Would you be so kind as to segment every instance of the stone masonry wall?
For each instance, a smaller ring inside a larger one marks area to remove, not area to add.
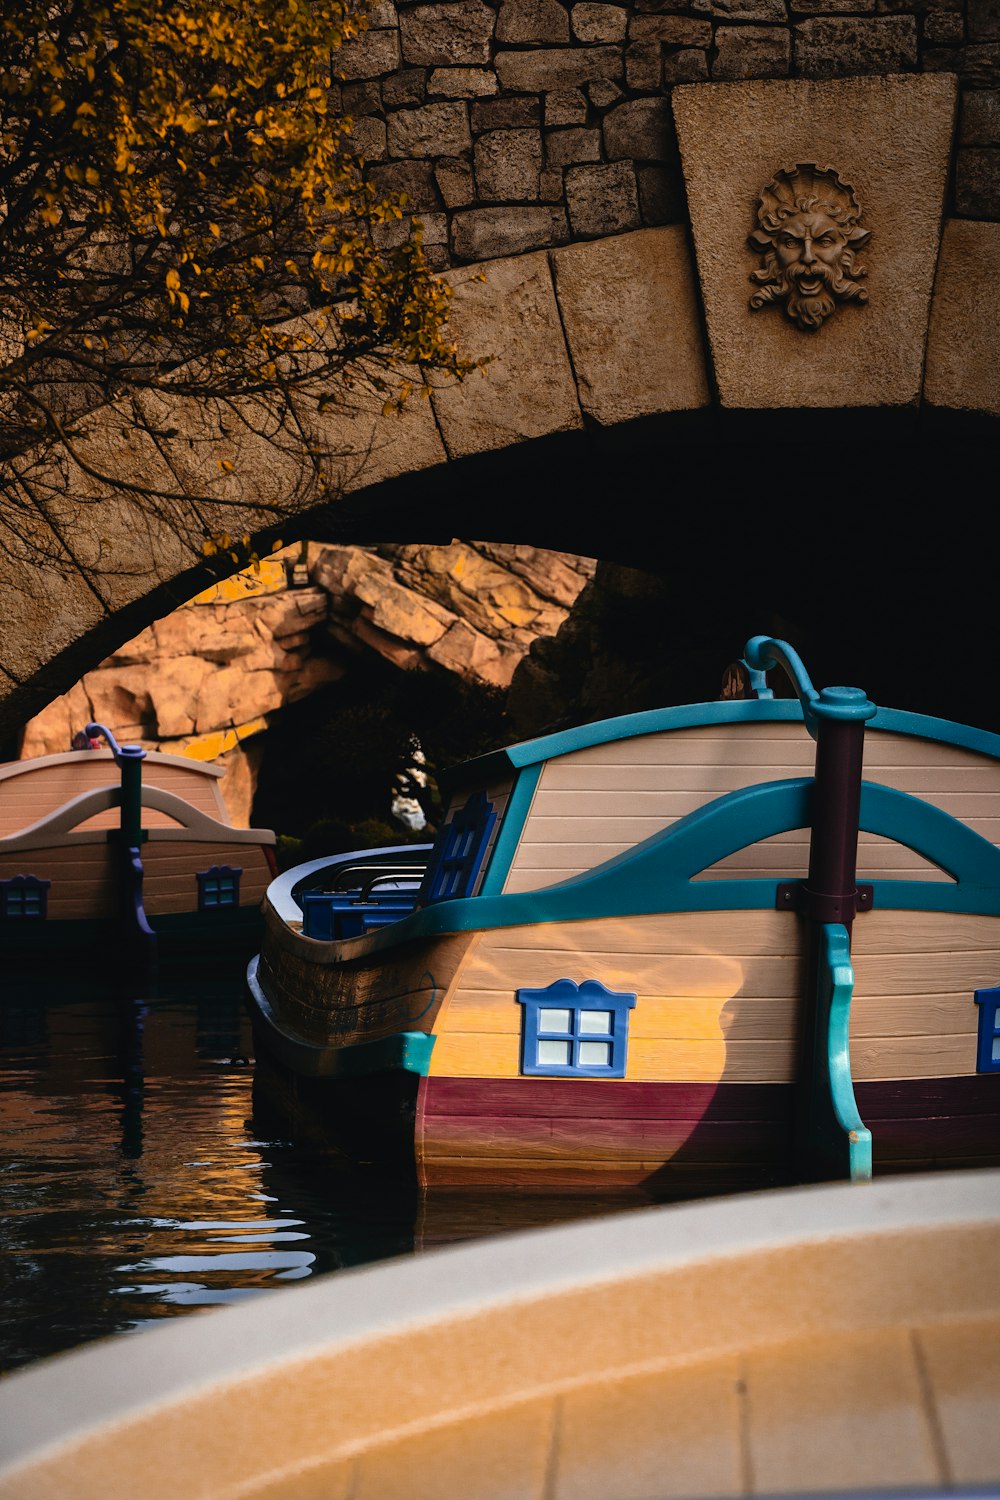
[[[949,212],[970,218],[1000,219],[1000,0],[634,0],[629,5],[590,0],[444,0],[440,3],[376,0],[367,34],[336,54],[335,106],[352,116],[369,175],[380,189],[402,191],[424,227],[424,238],[435,269],[685,220],[683,189],[667,96],[675,83],[796,77],[814,79],[927,70],[957,72],[963,89],[958,158]],[[405,224],[387,227],[386,236],[405,233]]]

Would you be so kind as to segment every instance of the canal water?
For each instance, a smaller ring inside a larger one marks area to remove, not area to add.
[[[98,978],[92,966],[6,974],[0,996],[0,1283],[3,1299],[0,1372],[104,1335],[143,1328],[167,1318],[260,1295],[274,1295],[305,1277],[414,1252],[457,1240],[633,1206],[616,1199],[422,1198],[409,1179],[350,1166],[331,1150],[305,1149],[285,1137],[253,1104],[252,1035],[243,1005],[240,966],[163,976],[139,993]]]

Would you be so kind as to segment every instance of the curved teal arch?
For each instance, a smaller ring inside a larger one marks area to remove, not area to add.
[[[794,778],[760,784],[720,796],[654,835],[600,865],[560,883],[535,891],[449,900],[421,910],[357,942],[377,950],[407,939],[449,932],[617,916],[632,916],[674,911],[770,909],[777,904],[778,879],[732,879],[700,881],[695,877],[738,850],[780,833],[809,827],[813,778]],[[873,907],[947,911],[1000,915],[1000,850],[959,820],[917,797],[876,783],[862,782],[860,829],[900,842],[950,874],[952,881],[898,880],[873,882]]]

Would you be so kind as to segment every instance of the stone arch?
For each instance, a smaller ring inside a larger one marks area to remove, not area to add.
[[[973,488],[977,459],[988,465],[1000,410],[997,301],[983,295],[1000,270],[1000,224],[945,215],[949,174],[966,149],[955,132],[956,77],[949,73],[691,85],[673,93],[689,218],[682,223],[637,227],[489,259],[451,270],[454,329],[469,352],[493,357],[486,371],[387,417],[375,392],[335,422],[343,456],[343,497],[330,507],[289,510],[280,527],[286,541],[302,535],[368,541],[463,534],[577,550],[657,569],[676,578],[677,622],[700,610],[754,610],[770,589],[807,613],[840,612],[849,641],[863,636],[859,613],[891,625],[911,577],[916,622],[929,599],[945,597],[973,630],[978,577],[954,483]],[[10,565],[0,599],[3,640],[0,726],[8,732],[109,650],[219,573],[170,537],[137,539],[110,505],[99,513],[107,569],[56,579],[42,568]],[[774,308],[754,314],[747,305],[754,198],[779,165],[810,159],[809,150],[858,181],[873,230],[871,304],[844,310],[816,335],[803,334]],[[498,78],[525,80],[503,56],[518,57],[560,109],[568,63],[537,46],[492,51]],[[950,490],[947,523],[936,528],[931,566],[909,502],[927,478]],[[420,7],[426,21],[486,26],[477,0]],[[629,7],[581,4],[570,9],[572,26],[622,20],[639,22]],[[244,456],[272,497],[285,481],[265,454]],[[434,151],[448,145],[447,120],[437,105],[407,107],[443,134]],[[275,518],[256,515],[250,502],[245,527],[273,538]],[[734,44],[714,20],[715,68]],[[604,42],[578,39],[589,68]],[[818,21],[797,23],[797,36],[821,34]],[[582,235],[595,227],[569,216]]]

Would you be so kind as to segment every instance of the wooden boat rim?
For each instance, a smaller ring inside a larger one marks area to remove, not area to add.
[[[691,1204],[664,1206],[430,1251],[416,1258],[335,1273],[247,1304],[220,1309],[61,1355],[8,1377],[0,1386],[0,1490],[14,1495],[18,1472],[129,1423],[152,1419],[232,1384],[243,1387],[314,1357],[344,1355],[370,1341],[401,1337],[519,1305],[550,1305],[635,1278],[679,1275],[678,1290],[687,1297],[685,1271],[728,1280],[725,1266],[775,1254],[780,1275],[781,1253],[810,1248],[819,1256],[860,1244],[940,1243],[938,1236],[990,1233],[1000,1227],[1000,1172],[975,1171],[901,1178],[862,1185],[838,1184],[750,1194]],[[859,1279],[843,1286],[843,1297],[817,1311],[840,1323],[892,1322],[893,1311],[883,1309],[882,1292]],[[971,1296],[989,1302],[988,1288],[941,1289],[943,1299]],[[774,1307],[763,1306],[756,1314],[765,1330]],[[897,1269],[901,1282],[910,1256]]]
[[[0,840],[0,852],[12,852],[22,849],[50,848],[85,843],[106,844],[108,829],[79,830],[78,825],[93,816],[117,805],[117,784],[82,792],[32,824]],[[145,783],[142,789],[141,807],[162,812],[175,819],[178,827],[147,829],[150,842],[175,841],[205,841],[230,843],[274,844],[277,838],[272,830],[236,828],[229,823],[214,819],[176,794]]]
[[[453,792],[467,785],[485,785],[529,767],[575,752],[619,740],[658,733],[739,723],[804,723],[803,711],[797,699],[751,699],[711,701],[654,709],[596,721],[492,751],[445,771],[439,779],[443,790]],[[1000,735],[955,721],[911,711],[879,706],[867,729],[934,740],[1000,759]]]
[[[114,764],[113,753],[108,749],[84,751],[69,751],[0,764],[0,781],[46,767],[72,763],[79,764],[83,756]],[[150,750],[145,753],[148,763],[174,766],[217,779],[225,775],[225,769],[190,757]]]

